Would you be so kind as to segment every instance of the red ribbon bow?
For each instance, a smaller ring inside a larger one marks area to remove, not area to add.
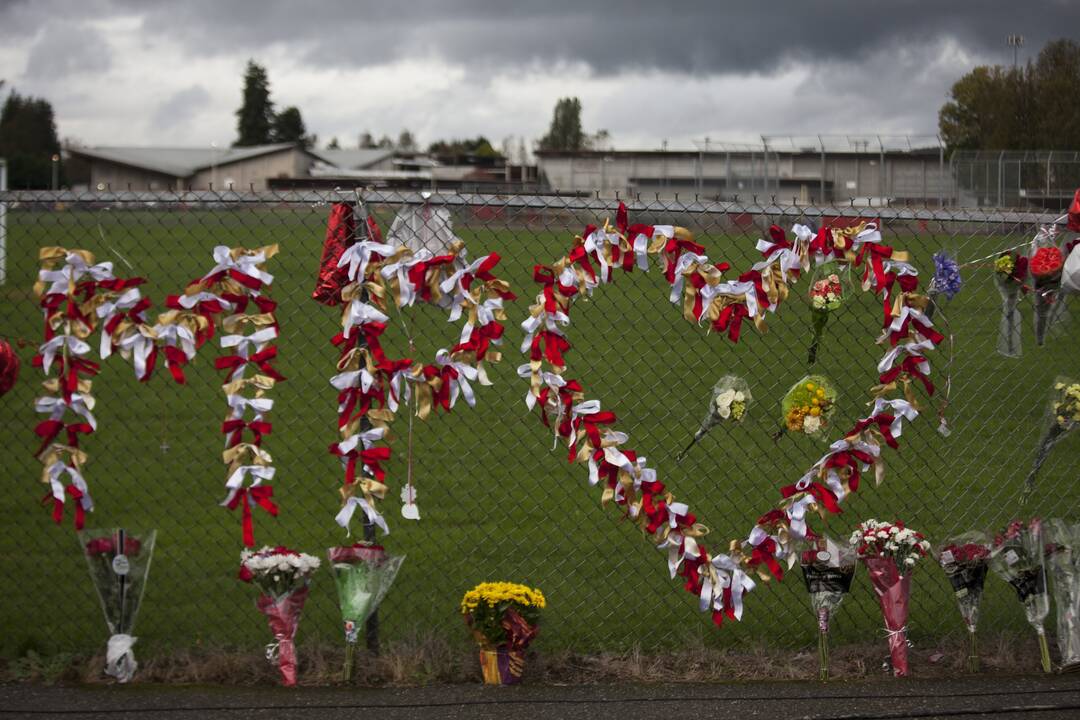
[[[230,510],[234,510],[237,506],[242,504],[242,528],[243,544],[247,547],[255,547],[251,501],[276,518],[278,514],[278,507],[271,499],[273,495],[273,487],[268,485],[248,488],[240,488],[233,495],[226,507]]]

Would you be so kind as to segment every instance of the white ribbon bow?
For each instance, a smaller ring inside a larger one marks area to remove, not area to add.
[[[389,257],[394,253],[395,248],[386,244],[369,241],[363,241],[348,247],[342,254],[337,263],[337,267],[348,266],[348,277],[350,281],[356,281],[365,277],[367,267],[373,254],[378,254],[384,257]]]
[[[141,301],[141,293],[139,287],[132,287],[125,291],[114,300],[102,303],[96,310],[96,314],[102,321],[103,328],[100,339],[99,353],[102,360],[107,358],[113,353],[112,340],[109,334],[104,331],[104,327],[117,315],[128,311]]]
[[[56,335],[50,340],[42,344],[39,348],[39,352],[43,357],[43,372],[48,373],[57,353],[66,345],[69,351],[76,356],[83,356],[90,352],[90,345],[73,335]]]
[[[261,420],[264,414],[272,409],[275,400],[268,398],[250,398],[237,394],[227,395],[227,403],[232,410],[232,419],[238,419],[243,418],[246,408],[251,407],[255,412],[254,420]]]
[[[743,595],[756,587],[756,583],[728,556],[724,554],[714,556],[710,560],[710,564],[715,570],[718,580],[718,586],[714,588],[712,582],[711,573],[704,573],[703,578],[703,584],[699,599],[700,610],[704,612],[710,609],[717,611],[723,611],[725,607],[723,600],[723,589],[730,589],[731,605],[736,619],[740,621],[743,613]]]
[[[459,392],[469,406],[475,407],[476,401],[474,392],[468,380],[477,380],[478,372],[476,368],[464,363],[453,361],[447,349],[441,349],[436,353],[435,360],[436,364],[442,367],[452,367],[457,373],[457,378],[449,378],[450,386],[450,396],[449,403],[451,408],[455,405]]]
[[[758,304],[758,300],[754,283],[747,281],[730,281],[719,283],[715,285],[706,285],[698,291],[702,297],[701,312],[697,319],[700,324],[707,316],[708,309],[713,299],[720,295],[730,295],[737,296],[744,293],[747,310],[751,318],[763,315]]]
[[[265,284],[271,284],[274,276],[256,267],[265,263],[267,259],[263,251],[250,255],[241,255],[239,259],[233,260],[228,246],[221,245],[214,248],[213,257],[216,263],[215,267],[203,277],[203,280],[223,270],[235,270],[240,273],[258,280]]]
[[[358,299],[354,299],[351,303],[348,311],[344,325],[346,330],[350,328],[368,323],[374,322],[385,323],[390,318],[375,307]]]
[[[431,251],[425,248],[416,253],[409,259],[383,266],[380,271],[381,276],[388,280],[396,274],[398,278],[399,291],[398,306],[403,307],[411,306],[415,301],[417,294],[417,288],[409,281],[408,272],[411,267],[421,262],[427,261],[434,257]]]
[[[57,460],[46,468],[52,497],[62,503],[65,503],[65,490],[60,478],[65,474],[70,477],[72,484],[83,493],[80,503],[84,511],[89,512],[93,510],[93,502],[84,478],[77,468],[66,464],[61,460]]]
[[[930,374],[930,363],[924,356],[924,352],[934,350],[934,345],[928,338],[917,342],[901,343],[889,350],[878,364],[877,368],[879,373],[885,373],[893,367],[902,353],[917,359],[918,370],[924,374]]]
[[[146,376],[148,359],[156,344],[152,329],[149,330],[140,325],[120,340],[117,347],[124,358],[132,357],[136,378],[142,380]]]
[[[181,307],[189,310],[195,307],[198,303],[206,301],[217,301],[225,311],[231,311],[234,306],[231,302],[213,293],[201,291],[190,295],[181,295],[178,302]]]
[[[243,486],[245,477],[250,476],[255,479],[250,483],[250,487],[260,486],[263,480],[271,481],[276,473],[276,467],[263,465],[241,465],[227,478],[226,487],[230,490],[227,497],[220,506],[227,506],[232,500],[239,489]]]
[[[349,527],[352,517],[358,506],[365,514],[367,520],[381,528],[385,534],[390,534],[389,528],[383,516],[375,510],[367,500],[362,497],[353,496],[347,499],[343,508],[339,511],[335,517],[335,522],[347,531],[347,534],[351,534]]]
[[[248,335],[235,334],[222,336],[219,342],[222,348],[236,347],[236,354],[247,359],[252,354],[249,349],[254,348],[255,352],[263,351],[265,344],[279,336],[277,326],[269,326]],[[242,370],[243,365],[237,369]]]
[[[368,449],[372,447],[376,441],[384,438],[386,431],[386,427],[379,427],[370,429],[350,436],[336,445],[342,454],[347,454],[355,450],[357,446],[362,444],[363,449]]]
[[[61,420],[66,410],[70,410],[79,415],[95,430],[97,429],[96,420],[91,412],[94,402],[93,397],[79,393],[73,393],[69,402],[62,397],[43,396],[35,399],[35,412],[49,414],[49,420]]]
[[[676,262],[669,300],[672,304],[678,304],[682,291],[684,283],[684,274],[691,264],[703,265],[709,262],[707,256],[688,252],[681,255]]]
[[[196,354],[195,337],[191,330],[179,324],[171,323],[169,324],[158,324],[154,326],[153,330],[159,341],[170,347],[179,347],[189,360],[193,359]]]

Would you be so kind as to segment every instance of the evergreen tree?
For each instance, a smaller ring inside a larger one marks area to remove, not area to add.
[[[397,149],[407,152],[415,151],[417,147],[414,136],[412,134],[408,129],[403,129],[400,133],[398,138],[397,145]]]
[[[538,146],[540,150],[551,150],[574,151],[584,149],[587,144],[581,121],[581,103],[577,97],[559,99],[555,107],[551,124],[548,133],[539,141]]]
[[[325,149],[330,150],[340,150],[340,145],[337,137],[335,136],[330,140]]]
[[[369,131],[364,131],[359,135],[358,147],[361,149],[375,149],[377,146],[372,135]]]
[[[0,113],[0,157],[7,159],[9,187],[41,189],[51,187],[52,175],[52,157],[61,151],[52,107],[48,100],[20,95],[13,90],[6,100]]]
[[[243,102],[240,108],[236,111],[238,137],[233,146],[250,146],[270,143],[276,120],[270,95],[269,82],[265,68],[249,59],[244,76]]]
[[[310,147],[312,138],[306,136],[306,128],[300,110],[293,105],[285,108],[274,116],[271,138],[273,142],[302,142],[306,147]]]

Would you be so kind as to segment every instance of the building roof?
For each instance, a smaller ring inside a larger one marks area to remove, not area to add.
[[[168,148],[156,147],[115,147],[69,148],[71,154],[112,162],[162,173],[176,177],[189,177],[198,171],[213,166],[221,166],[297,147],[297,143],[280,143],[256,146],[219,148],[207,147]]]
[[[363,169],[394,155],[394,150],[383,148],[358,149],[315,150],[311,153],[320,158],[330,165],[345,170],[358,170]]]

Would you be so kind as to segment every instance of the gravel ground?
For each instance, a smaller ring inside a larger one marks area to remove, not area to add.
[[[975,717],[996,718],[1080,718],[1080,675],[1061,676],[990,676],[943,680],[879,680],[823,684],[803,682],[769,682],[750,684],[709,684],[551,686],[531,685],[509,688],[489,688],[477,685],[455,685],[386,689],[306,688],[299,689],[208,686],[145,685],[64,687],[20,684],[0,685],[0,717],[103,719],[130,718],[257,718],[261,720],[354,718],[376,712],[381,720],[409,720],[423,718],[526,718],[582,720],[632,720],[680,716],[752,719],[862,719]]]

